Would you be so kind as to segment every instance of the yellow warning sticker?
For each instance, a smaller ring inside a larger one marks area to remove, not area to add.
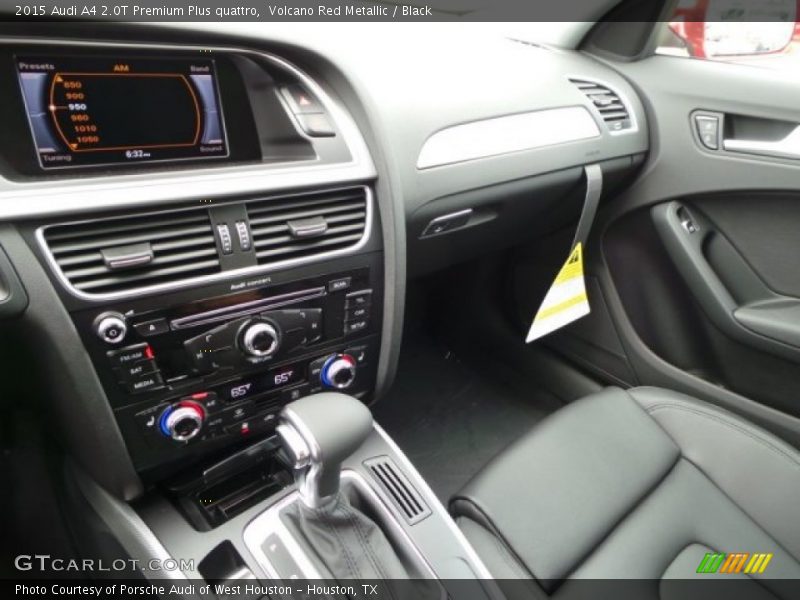
[[[590,313],[590,308],[586,291],[583,270],[582,243],[578,242],[556,277],[537,312],[526,338],[526,342],[530,342],[540,338]]]

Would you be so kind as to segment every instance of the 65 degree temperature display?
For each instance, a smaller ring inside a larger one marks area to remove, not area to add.
[[[226,157],[228,153],[213,64],[211,60],[113,59],[79,58],[17,58],[20,84],[40,164],[44,169],[85,166],[95,166],[142,162]]]

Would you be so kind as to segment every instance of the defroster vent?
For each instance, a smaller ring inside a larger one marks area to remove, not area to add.
[[[369,209],[366,188],[360,187],[251,201],[246,203],[258,265],[266,265],[287,260],[308,258],[354,247],[364,239],[368,223]]]
[[[579,79],[569,79],[585,95],[586,95],[595,107],[611,132],[622,131],[633,127],[628,108],[619,94],[607,86],[594,81]]]
[[[408,523],[412,525],[422,520],[431,514],[431,510],[404,474],[388,456],[381,456],[364,461],[364,464],[376,481],[391,500],[395,507]]]
[[[220,263],[207,209],[163,213],[134,215],[126,217],[52,226],[45,229],[43,236],[58,268],[72,287],[82,293],[97,295],[125,292],[220,272]]]

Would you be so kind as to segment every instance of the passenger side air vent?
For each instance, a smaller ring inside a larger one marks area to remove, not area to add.
[[[416,524],[431,514],[431,510],[424,501],[419,493],[411,484],[402,472],[388,456],[382,456],[364,461],[364,464],[401,514],[411,526]]]
[[[620,95],[608,87],[593,81],[578,79],[569,79],[585,95],[586,95],[595,107],[611,132],[623,131],[632,127],[629,111]]]
[[[220,263],[208,213],[205,209],[134,216],[45,227],[43,236],[56,264],[69,284],[81,293],[97,295],[130,291],[220,272]]]
[[[368,202],[366,189],[359,187],[340,190],[251,201],[246,203],[257,260],[260,265],[275,263],[286,260],[320,256],[333,252],[351,248],[360,243],[364,236],[368,221]]]

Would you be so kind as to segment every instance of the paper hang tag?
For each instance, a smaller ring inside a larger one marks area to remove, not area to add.
[[[590,307],[585,287],[583,260],[583,249],[595,216],[602,190],[602,171],[599,165],[590,165],[585,167],[586,185],[586,192],[583,209],[579,221],[571,253],[550,287],[535,316],[526,338],[527,344],[557,330],[590,313]]]
[[[526,338],[527,344],[556,330],[590,313],[590,307],[586,291],[583,268],[582,243],[578,242],[552,284],[537,312]]]

